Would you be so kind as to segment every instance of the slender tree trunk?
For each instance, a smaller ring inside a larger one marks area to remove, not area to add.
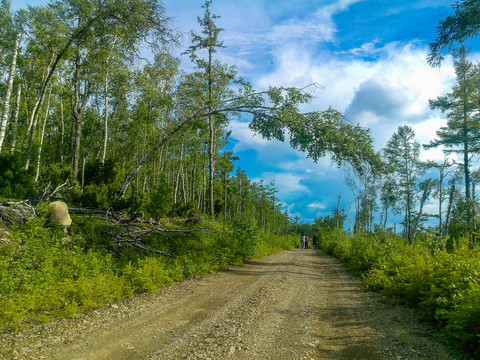
[[[228,174],[226,170],[224,173],[224,218],[227,219],[227,196],[228,178]]]
[[[100,160],[103,165],[105,162],[107,148],[108,130],[108,112],[109,108],[108,97],[109,93],[108,84],[108,68],[106,72],[104,87],[105,99],[104,105],[105,105],[104,123],[104,127],[103,142],[101,158]]]
[[[275,224],[276,226],[275,221],[275,194],[274,194],[272,203],[273,217],[273,232],[275,232]]]
[[[215,169],[214,158],[214,120],[212,112],[212,49],[209,49],[209,54],[208,77],[208,92],[209,128],[209,135],[210,133],[209,142],[209,178],[210,200],[210,214],[213,218],[214,214],[214,173]]]
[[[182,167],[183,149],[183,144],[182,142],[180,149],[180,153],[179,164],[177,174],[174,185],[174,204],[178,203],[177,202],[177,197],[179,185],[180,175]]]
[[[336,228],[338,231],[339,227],[339,217],[340,205],[341,195],[338,195],[338,200],[336,214]]]
[[[36,134],[37,121],[38,117],[38,113],[43,103],[45,92],[48,84],[49,78],[49,74],[51,77],[51,67],[53,66],[55,58],[55,54],[53,52],[48,66],[47,66],[41,91],[40,95],[35,104],[31,114],[27,131],[27,134],[30,133],[30,138],[28,144],[27,150],[26,157],[25,169],[28,170],[30,162],[32,149]]]
[[[38,151],[37,162],[36,173],[35,180],[33,181],[37,182],[39,177],[40,171],[41,156],[43,144],[46,125],[48,119],[49,111],[51,96],[52,88],[50,87],[47,103],[46,108],[45,117],[42,126],[40,137],[40,142]]]
[[[86,106],[89,100],[90,93],[89,89],[91,85],[87,83],[85,87],[85,92],[82,100],[80,92],[81,91],[80,66],[80,48],[77,48],[77,54],[75,62],[74,91],[74,100],[72,108],[72,116],[74,120],[75,126],[74,141],[72,154],[73,156],[73,177],[76,179],[78,176],[79,165],[80,159],[80,149],[82,132],[83,122]]]
[[[418,214],[414,222],[413,228],[412,241],[415,241],[416,236],[421,218],[423,214],[423,210],[424,204],[428,198],[430,194],[431,190],[431,180],[430,178],[422,194],[421,200],[420,201],[420,205]]]
[[[8,120],[8,117],[10,102],[11,95],[13,87],[13,83],[15,75],[17,56],[22,34],[20,30],[16,37],[15,42],[10,69],[5,97],[4,101],[3,106],[2,118],[0,124],[0,152],[1,152],[5,136],[6,128]]]
[[[203,173],[203,212],[206,213],[207,211],[207,176],[206,174],[208,165],[207,162],[207,144],[205,144],[204,158]]]
[[[194,200],[195,194],[196,173],[197,171],[197,161],[196,154],[195,157],[192,172],[192,177],[190,195],[190,200]]]
[[[387,233],[386,227],[388,212],[388,205],[386,205],[385,210],[384,226],[384,231],[386,237],[386,231]]]
[[[443,193],[443,187],[444,169],[442,168],[440,168],[439,186],[439,238],[441,242],[443,233],[442,228],[442,213]]]
[[[60,129],[61,133],[60,150],[60,159],[62,166],[64,163],[64,147],[65,127],[64,115],[63,100],[63,93],[60,97],[60,122],[61,120]]]
[[[18,120],[19,114],[21,95],[21,90],[22,88],[20,84],[18,84],[17,92],[16,97],[14,115],[12,125],[12,140],[10,148],[10,153],[14,155],[16,145],[17,135]]]
[[[451,211],[452,206],[453,204],[453,200],[455,189],[455,182],[456,181],[452,180],[450,189],[448,206],[447,207],[447,211],[445,223],[445,234],[449,233],[448,232],[448,229]]]
[[[187,203],[187,190],[185,182],[186,178],[184,168],[185,167],[181,166],[181,180],[182,186],[183,200],[183,204],[186,205]]]

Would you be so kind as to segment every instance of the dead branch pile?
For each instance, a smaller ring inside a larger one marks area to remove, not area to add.
[[[27,203],[27,200],[17,202],[13,201],[0,201],[0,220],[7,226],[14,224],[22,224],[26,222],[30,218],[36,216],[35,210],[32,206]]]
[[[189,229],[185,229],[180,225],[174,229],[167,228],[162,223],[150,218],[145,218],[143,213],[139,213],[128,214],[121,212],[115,212],[110,208],[105,210],[82,208],[69,208],[69,213],[74,214],[89,219],[97,219],[102,220],[113,226],[114,231],[103,231],[101,235],[111,238],[111,243],[132,246],[140,250],[147,252],[152,252],[166,257],[175,258],[175,255],[158,249],[153,248],[147,244],[146,237],[150,234],[155,233],[161,236],[166,236],[172,240],[178,235],[193,236],[199,232],[212,232],[211,230],[201,228]],[[185,219],[184,224],[192,224],[191,219]]]

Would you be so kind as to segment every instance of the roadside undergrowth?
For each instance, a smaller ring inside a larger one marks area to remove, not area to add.
[[[380,292],[385,297],[415,308],[422,319],[433,322],[442,328],[456,343],[459,349],[472,358],[480,358],[480,248],[469,249],[466,240],[461,239],[451,243],[449,251],[438,249],[433,236],[418,239],[414,245],[406,245],[404,239],[395,236],[365,235],[349,236],[343,232],[332,232],[321,236],[320,245],[325,252],[341,260],[355,273],[364,277],[363,285],[366,289]]]
[[[101,235],[107,230],[116,231],[112,226],[94,219],[87,220],[74,217],[74,222],[68,236],[60,228],[48,227],[45,218],[37,217],[20,226],[11,228],[9,240],[0,244],[0,331],[14,331],[27,325],[64,317],[73,317],[80,313],[132,295],[136,293],[153,292],[162,287],[177,282],[186,277],[200,277],[249,260],[296,246],[297,238],[290,235],[275,235],[259,229],[250,221],[244,220],[228,224],[220,221],[206,219],[195,225],[203,231],[160,233],[151,232],[143,241],[150,247],[174,254],[174,259],[148,251],[143,251],[128,244],[113,243],[111,238]],[[170,229],[187,228],[181,220],[165,219],[165,226]]]

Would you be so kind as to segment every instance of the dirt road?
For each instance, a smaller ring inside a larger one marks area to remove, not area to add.
[[[64,320],[33,328],[13,336],[7,336],[0,341],[0,357],[12,359],[243,359],[454,359],[455,355],[433,329],[419,323],[409,309],[379,301],[378,295],[359,290],[360,280],[352,275],[337,261],[317,251],[296,249],[282,252],[202,279],[188,280],[162,290],[156,295],[135,297],[72,320]]]

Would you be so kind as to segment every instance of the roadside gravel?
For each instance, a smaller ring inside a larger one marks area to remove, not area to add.
[[[381,301],[377,294],[361,291],[359,279],[352,275],[336,260],[325,255],[320,251],[293,249],[263,258],[202,279],[190,279],[160,290],[157,294],[137,296],[88,313],[74,319],[61,320],[23,330],[15,334],[0,334],[0,359],[146,359],[150,360],[171,359],[404,359],[458,359],[457,355],[435,329],[418,322],[413,311],[404,307]]]

